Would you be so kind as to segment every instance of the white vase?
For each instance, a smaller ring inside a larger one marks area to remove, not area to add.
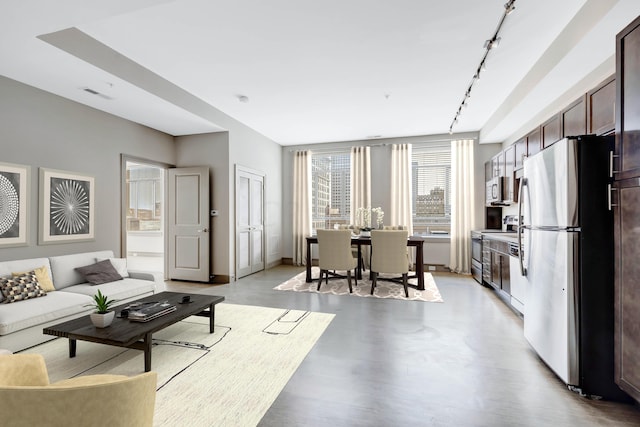
[[[90,314],[90,318],[93,324],[98,328],[104,328],[109,326],[113,322],[115,315],[115,311],[111,311],[103,314],[95,312]]]

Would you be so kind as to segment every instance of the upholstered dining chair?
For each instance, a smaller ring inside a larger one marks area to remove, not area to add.
[[[0,425],[9,426],[51,426],[55,427],[80,426],[152,426],[155,407],[157,372],[149,372],[131,377],[120,375],[93,375],[81,376],[51,384],[44,359],[41,354],[0,355],[0,400],[5,408],[2,412]]]
[[[371,264],[370,268],[372,279],[371,295],[373,295],[376,287],[379,273],[402,274],[402,282],[407,299],[408,297],[408,276],[409,266],[407,260],[407,248],[408,230],[372,230],[371,233]],[[388,280],[398,282],[399,278],[388,279],[386,278],[382,280]]]
[[[351,280],[351,270],[356,270],[357,264],[357,259],[353,257],[351,246],[351,231],[347,229],[343,230],[328,230],[318,229],[317,233],[319,253],[319,261],[320,275],[317,289],[319,292],[324,277],[328,285],[329,275],[333,278],[342,278],[346,277],[335,272],[337,271],[345,271],[350,293],[353,292]],[[357,285],[357,274],[354,275],[356,287]]]
[[[407,226],[401,225],[397,225],[393,226],[383,226],[383,230],[408,230]],[[407,261],[410,271],[412,266],[411,253],[408,247],[406,250]]]

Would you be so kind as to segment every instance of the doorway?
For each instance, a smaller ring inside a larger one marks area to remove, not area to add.
[[[123,184],[122,199],[123,212],[122,241],[122,257],[126,257],[128,269],[162,273],[165,278],[166,267],[165,252],[165,219],[166,215],[165,198],[165,186],[167,165],[122,155]]]

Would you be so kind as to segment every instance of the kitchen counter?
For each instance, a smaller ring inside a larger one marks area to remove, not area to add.
[[[497,233],[493,232],[489,232],[487,233],[483,232],[482,234],[483,238],[487,239],[496,240],[506,241],[512,243],[517,243],[517,232],[501,232]]]
[[[497,230],[495,229],[489,229],[485,230],[473,230],[472,233],[481,234],[483,238],[487,239],[500,240],[510,242],[517,243],[517,232]]]

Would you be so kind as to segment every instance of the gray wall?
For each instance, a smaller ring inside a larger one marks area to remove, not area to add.
[[[0,161],[31,166],[31,180],[29,201],[28,246],[0,249],[0,260],[18,259],[108,249],[112,250],[118,255],[120,251],[120,153],[170,164],[175,164],[175,147],[171,136],[82,105],[0,76]],[[95,175],[95,241],[90,242],[47,245],[38,246],[38,167],[43,167]]]
[[[226,132],[186,136],[176,138],[177,166],[182,167],[201,165],[209,166],[211,171],[211,208],[219,211],[219,216],[212,218],[212,274],[217,275],[228,276],[233,280],[235,276],[235,165],[252,169],[265,175],[265,259],[267,267],[281,263],[282,203],[282,179],[281,146],[265,137],[238,123],[228,122],[233,129]]]
[[[229,175],[229,132],[220,132],[198,135],[183,136],[175,138],[176,144],[176,167],[205,166],[210,167],[210,208],[219,210],[219,216],[210,218],[211,241],[210,262],[212,275],[229,275],[229,265],[230,261],[228,248],[230,244],[228,229],[231,220],[228,199],[228,194],[230,186]]]

